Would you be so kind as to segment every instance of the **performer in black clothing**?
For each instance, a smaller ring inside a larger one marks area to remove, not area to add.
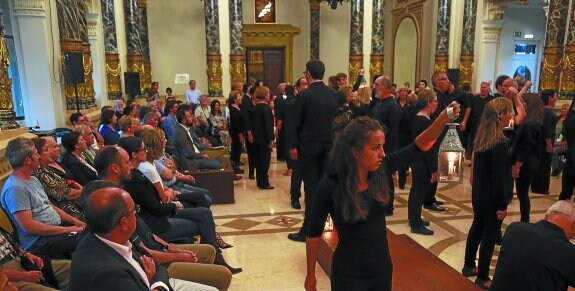
[[[286,159],[287,151],[285,147],[285,127],[283,124],[285,117],[285,99],[288,97],[285,93],[287,83],[280,83],[278,86],[278,92],[277,96],[274,101],[274,110],[275,122],[276,130],[275,135],[277,139],[276,142],[276,157],[278,161],[285,161]]]
[[[481,84],[479,96],[475,96],[471,97],[470,102],[470,113],[469,118],[467,123],[468,137],[468,141],[466,154],[466,158],[470,160],[474,149],[474,141],[483,111],[486,104],[494,98],[489,92],[490,83],[486,82],[482,82]]]
[[[521,125],[516,129],[512,146],[512,173],[514,178],[516,178],[516,192],[520,203],[521,221],[525,222],[529,222],[530,210],[530,200],[528,194],[533,174],[539,168],[540,162],[539,150],[538,148],[543,116],[543,106],[540,97],[536,94],[526,94],[523,99],[526,103],[526,117]]]
[[[408,95],[407,100],[407,106],[404,107],[402,111],[399,128],[399,148],[403,148],[413,142],[412,133],[412,126],[413,120],[419,111],[418,107],[416,106],[418,102],[418,98],[417,94],[412,92]],[[398,185],[400,189],[404,189],[405,187],[407,173],[408,167],[398,170]]]
[[[558,201],[548,209],[545,219],[534,224],[518,222],[511,223],[506,230],[490,290],[496,291],[503,290],[547,290],[560,291],[567,290],[568,286],[575,287],[575,247],[570,241],[575,235],[573,224],[575,217],[575,204],[570,201]]]
[[[391,91],[392,82],[388,76],[381,76],[374,81],[375,93],[377,101],[372,110],[371,115],[374,119],[378,120],[386,132],[387,140],[385,147],[385,151],[388,153],[392,153],[396,151],[399,143],[399,124],[401,116],[401,109],[398,103],[395,101]],[[392,215],[394,209],[393,205],[394,199],[394,185],[392,173],[391,173],[386,177],[388,178],[390,201],[387,206],[387,215]]]
[[[234,168],[239,167],[241,164],[240,158],[241,158],[242,145],[244,144],[244,122],[241,111],[239,106],[241,102],[241,93],[238,91],[232,91],[229,96],[228,105],[230,113],[230,120],[229,133],[232,141],[231,148],[230,159]]]
[[[409,161],[412,169],[412,185],[409,193],[408,204],[408,215],[411,232],[424,235],[431,235],[435,232],[425,227],[430,223],[421,219],[421,210],[425,197],[429,196],[431,191],[435,191],[432,184],[437,182],[437,169],[438,153],[437,149],[440,143],[437,143],[430,151]],[[432,123],[430,116],[436,111],[438,101],[437,96],[434,91],[425,88],[418,93],[419,97],[417,106],[420,110],[414,118],[412,125],[412,141],[428,128]]]
[[[307,234],[309,219],[309,210],[315,190],[321,178],[324,174],[329,153],[332,143],[331,125],[337,113],[337,105],[334,97],[335,91],[324,84],[322,80],[325,72],[325,65],[320,60],[311,60],[306,63],[305,76],[309,84],[308,88],[299,94],[293,106],[293,119],[287,125],[287,132],[288,146],[291,158],[298,161],[304,181],[306,209],[303,225],[299,232],[288,235],[291,240],[303,242]]]
[[[559,118],[554,111],[555,104],[558,99],[558,95],[556,91],[552,89],[546,89],[541,92],[541,97],[544,107],[541,134],[538,147],[541,160],[539,168],[534,172],[534,176],[531,185],[532,192],[545,195],[549,194],[551,163],[551,159],[554,147],[556,127]]]
[[[472,203],[474,214],[473,222],[469,231],[465,251],[465,261],[462,274],[466,276],[477,276],[475,283],[484,289],[488,288],[490,283],[489,268],[496,242],[500,234],[501,223],[507,214],[507,181],[510,171],[508,139],[504,136],[503,128],[513,116],[513,110],[511,101],[503,97],[499,97],[487,103],[484,109],[475,140],[475,149],[472,161],[472,170],[470,180],[472,187]],[[477,268],[475,262],[476,255],[479,248],[479,263]]]
[[[567,199],[571,199],[571,198],[575,191],[575,98],[571,103],[569,111],[563,123],[563,137],[562,146],[566,151],[566,160],[563,171],[562,178],[562,189],[559,198],[561,200]]]
[[[255,97],[257,102],[252,111],[251,119],[253,120],[251,131],[253,136],[255,160],[257,161],[256,168],[256,180],[258,188],[265,190],[270,190],[275,188],[269,184],[268,174],[274,138],[274,128],[273,115],[267,101],[269,99],[270,89],[264,86],[262,87],[257,87],[255,91]]]
[[[290,154],[286,155],[286,160],[287,168],[291,170],[290,185],[290,199],[292,208],[297,209],[301,209],[301,205],[299,201],[301,194],[302,177],[298,165],[297,161],[291,159]],[[286,93],[287,97],[284,103],[284,108],[285,112],[284,119],[282,125],[285,128],[288,122],[290,122],[293,117],[291,116],[292,108],[296,98],[296,92],[294,86],[290,85],[286,85]],[[307,88],[307,81],[302,76],[296,83],[296,87],[300,87],[304,81],[305,83]],[[287,140],[284,140],[285,146],[287,149],[288,144]]]
[[[254,179],[254,171],[256,163],[254,154],[253,153],[253,137],[250,131],[250,121],[251,111],[253,110],[254,104],[252,100],[252,97],[255,91],[256,86],[250,86],[246,87],[244,84],[244,89],[248,90],[244,92],[244,97],[242,98],[242,102],[240,106],[244,122],[244,136],[247,140],[245,143],[246,150],[248,158],[249,179]]]
[[[359,117],[347,125],[334,144],[327,176],[322,179],[311,206],[310,227],[306,243],[307,255],[307,276],[305,282],[305,290],[316,290],[315,268],[319,245],[327,215],[330,214],[338,231],[339,243],[333,257],[331,277],[331,290],[376,290],[380,291],[391,290],[393,268],[386,235],[385,204],[390,202],[387,174],[388,175],[416,157],[422,151],[428,151],[432,146],[448,121],[447,113],[443,112],[436,120],[430,128],[416,138],[415,143],[397,152],[386,155],[384,149],[385,137],[381,125],[376,121],[368,117]],[[455,113],[459,114],[458,104],[453,104]]]

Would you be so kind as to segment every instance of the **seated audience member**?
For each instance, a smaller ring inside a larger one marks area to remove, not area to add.
[[[231,144],[231,140],[227,126],[228,122],[227,118],[223,115],[223,111],[221,109],[220,102],[217,100],[213,100],[210,106],[211,110],[211,114],[209,118],[209,122],[211,123],[211,134],[217,137],[225,147],[229,149]]]
[[[176,113],[176,117],[179,124],[174,131],[174,140],[173,145],[179,152],[182,165],[179,165],[184,169],[188,170],[207,169],[221,169],[223,167],[220,161],[216,159],[211,159],[206,153],[202,153],[192,139],[189,129],[192,125],[194,120],[191,111],[181,107]]]
[[[167,114],[163,124],[163,128],[166,134],[167,139],[169,144],[172,145],[175,143],[175,130],[179,127],[179,123],[176,118],[176,113],[180,105],[174,100],[170,100],[166,102],[166,107],[165,111]]]
[[[93,166],[94,164],[94,159],[96,155],[96,151],[93,146],[95,142],[94,137],[91,132],[91,130],[89,126],[85,125],[79,125],[74,127],[74,131],[79,132],[82,136],[86,142],[87,146],[87,149],[82,152],[82,154],[86,159],[86,160],[89,164]]]
[[[150,112],[151,112],[151,110],[149,106],[141,106],[138,111],[138,116],[140,119],[146,114]]]
[[[568,200],[561,200],[554,203],[548,210],[544,219],[536,223],[513,222],[509,225],[504,236],[493,280],[489,290],[567,290],[568,286],[575,287],[575,247],[570,241],[575,235],[575,204]]]
[[[167,87],[165,93],[166,91],[166,97],[165,95],[166,100],[169,98],[175,98],[175,97],[172,92],[172,88],[171,87]]]
[[[19,239],[25,249],[38,255],[45,255],[51,258],[69,259],[76,247],[82,236],[77,234],[83,233],[86,224],[78,219],[71,216],[50,203],[40,181],[35,177],[31,176],[33,170],[39,166],[39,155],[32,141],[26,138],[19,137],[9,141],[5,151],[8,161],[14,170],[4,184],[1,195],[2,208],[8,213],[10,219],[15,224]]]
[[[145,115],[144,114],[142,121],[144,126],[145,125],[149,125],[155,128],[157,128],[159,123],[159,119],[156,113],[152,112],[150,112]]]
[[[49,165],[53,160],[53,156],[52,151],[56,149],[52,145],[56,143],[52,136],[32,139],[40,157],[40,166],[34,170],[33,174],[42,184],[45,192],[52,203],[59,208],[70,215],[84,221],[84,215],[79,203],[79,199],[82,187],[82,186],[73,180],[67,180],[58,175]]]
[[[205,134],[208,133],[209,127],[209,121],[208,123],[209,118],[212,113],[211,112],[210,103],[207,95],[202,95],[200,99],[200,106],[197,107],[193,113],[197,118],[199,125],[200,130]]]
[[[100,133],[104,139],[104,145],[113,145],[117,144],[120,137],[118,130],[117,121],[118,121],[117,117],[114,113],[114,111],[108,110],[102,112],[101,118],[101,122],[102,126],[99,130]]]
[[[77,113],[72,113],[70,116],[70,122],[74,127],[80,125],[84,125],[89,126],[92,133],[95,139],[95,143],[91,146],[95,149],[99,149],[97,148],[104,146],[104,140],[97,128],[95,128],[93,123],[90,120],[86,114],[83,114],[79,112],[75,112]]]
[[[181,280],[170,278],[165,267],[154,262],[145,251],[136,245],[132,245],[129,240],[136,227],[136,216],[139,209],[127,192],[119,188],[103,188],[87,194],[83,207],[86,211],[86,215],[91,231],[80,244],[73,257],[70,275],[69,290],[195,290],[199,289],[208,290],[215,290],[217,289]]]
[[[118,124],[120,129],[122,133],[119,138],[121,138],[129,136],[134,136],[136,130],[139,125],[139,124],[138,120],[130,116],[124,116],[119,120]]]
[[[137,153],[132,150],[136,145],[137,138],[130,137],[120,142],[130,150],[130,155],[124,148],[112,147],[107,147],[100,153],[96,159],[96,165],[99,171],[105,180],[118,184],[122,184],[129,193],[137,193],[134,197],[142,207],[142,211],[138,215],[149,226],[152,231],[164,240],[169,241],[174,239],[191,238],[192,233],[197,231],[198,227],[200,228],[201,242],[209,244],[215,248],[216,252],[216,264],[223,265],[233,273],[242,272],[241,268],[233,268],[226,263],[221,254],[221,250],[217,244],[215,236],[215,224],[212,225],[213,219],[210,212],[204,212],[204,220],[196,224],[190,220],[189,211],[175,210],[174,203],[164,204],[160,202],[154,187],[151,183],[137,168],[137,158],[130,159],[129,156],[134,156],[141,155],[139,150]],[[136,167],[130,174],[132,166]],[[158,201],[154,205],[152,201]],[[140,146],[143,146],[140,140]],[[214,234],[210,233],[212,230]]]
[[[48,258],[42,258],[24,250],[19,244],[17,239],[0,227],[0,262],[0,266],[9,281],[14,282],[14,285],[21,290],[49,291],[61,289],[65,291],[69,281],[69,277],[70,261],[64,260],[51,260]],[[4,287],[0,283],[0,290],[9,290]]]
[[[123,100],[114,100],[114,110],[117,116],[122,116],[124,111],[125,105]]]
[[[63,136],[61,141],[63,146],[66,151],[62,159],[62,165],[71,171],[69,172],[73,179],[83,186],[89,182],[98,179],[97,173],[93,166],[88,163],[82,153],[87,149],[87,143],[79,132],[72,132]]]

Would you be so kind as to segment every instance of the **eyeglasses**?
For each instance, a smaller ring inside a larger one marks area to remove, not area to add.
[[[136,212],[134,213],[139,213],[141,209],[141,206],[139,205],[135,205],[134,209],[128,212],[125,216],[126,217],[130,215],[131,213]]]

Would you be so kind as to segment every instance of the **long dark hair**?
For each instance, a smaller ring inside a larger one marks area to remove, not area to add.
[[[542,101],[539,95],[534,93],[528,93],[523,96],[523,100],[524,100],[526,104],[525,106],[526,116],[523,121],[524,123],[529,122],[533,122],[537,124],[541,125],[543,120],[544,108]]]
[[[330,165],[331,175],[337,176],[337,184],[334,196],[334,200],[342,215],[343,219],[347,222],[354,222],[366,219],[369,211],[368,206],[368,201],[374,200],[381,204],[387,204],[389,197],[389,190],[385,172],[382,166],[376,171],[368,173],[367,181],[368,183],[368,191],[359,192],[359,188],[358,163],[356,158],[353,154],[353,150],[362,151],[371,134],[383,130],[378,121],[366,116],[362,116],[355,119],[348,124],[343,130],[335,142],[330,155]]]

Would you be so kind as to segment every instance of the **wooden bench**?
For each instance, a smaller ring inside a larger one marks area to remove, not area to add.
[[[394,291],[401,290],[481,290],[480,288],[457,271],[417,243],[412,239],[406,235],[397,235],[388,230],[387,234],[393,265],[393,277],[392,288]],[[318,254],[318,263],[327,275],[331,276],[331,269],[332,257],[338,242],[337,231],[331,231],[323,233]]]

